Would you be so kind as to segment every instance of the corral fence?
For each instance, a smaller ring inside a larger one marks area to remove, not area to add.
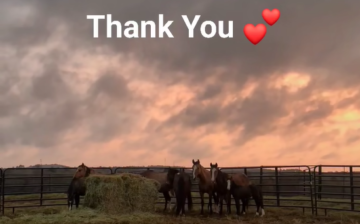
[[[360,166],[333,166],[329,165],[313,166],[300,165],[298,166],[272,166],[250,167],[223,167],[222,171],[230,174],[242,172],[246,174],[256,184],[261,186],[264,196],[264,201],[265,207],[281,207],[302,209],[302,211],[317,215],[321,209],[325,215],[329,210],[360,212]],[[8,169],[0,170],[0,204],[1,214],[10,211],[14,212],[18,209],[47,206],[66,206],[67,202],[65,193],[77,168],[10,168]],[[119,173],[141,173],[148,169],[154,170],[156,172],[163,172],[168,169],[165,167],[116,167],[114,168],[92,168],[98,173],[107,175],[111,175]],[[198,191],[198,181],[193,181],[192,191],[195,193],[193,198],[194,204],[200,204],[199,196],[195,196]],[[191,168],[186,168],[180,167],[186,172],[191,174]],[[164,198],[160,197],[159,204],[163,203]],[[253,202],[250,206],[254,206]]]

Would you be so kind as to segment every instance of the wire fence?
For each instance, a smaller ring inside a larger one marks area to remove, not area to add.
[[[360,212],[360,166],[311,166],[302,165],[298,166],[272,166],[250,167],[223,167],[222,171],[230,174],[237,173],[245,173],[256,184],[261,186],[264,196],[264,201],[265,207],[281,207],[302,209],[303,213],[308,212],[312,214],[318,215],[320,209],[325,215],[329,210],[340,211]],[[1,214],[10,211],[14,213],[16,209],[49,206],[63,206],[67,205],[66,192],[76,168],[11,168],[0,170],[0,196],[1,194],[0,206]],[[111,175],[119,173],[140,173],[148,169],[158,172],[162,172],[167,171],[165,167],[115,167],[111,168],[93,168],[98,174]],[[198,195],[198,182],[194,180],[192,188],[194,204],[200,204],[200,199]],[[191,168],[182,168],[186,172],[191,174]],[[161,195],[158,204],[163,203],[164,200]]]

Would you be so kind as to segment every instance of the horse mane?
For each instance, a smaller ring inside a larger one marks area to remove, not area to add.
[[[218,168],[218,177],[220,173],[221,177],[223,177],[226,181],[228,179],[229,175],[228,173],[222,171],[221,168]]]
[[[199,164],[200,168],[200,172],[205,175],[206,174],[207,174],[208,169],[207,171],[201,164]]]
[[[166,172],[171,173],[175,173],[175,174],[180,172],[180,170],[173,168],[168,168],[168,171]]]
[[[199,162],[198,166],[199,172],[199,176],[202,176],[202,178],[199,178],[201,182],[202,181],[206,181],[207,178],[211,178],[211,176],[209,176],[210,172],[211,171],[206,170]],[[204,180],[201,179],[204,178]]]

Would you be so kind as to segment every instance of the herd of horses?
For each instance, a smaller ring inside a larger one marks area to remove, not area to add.
[[[164,211],[167,210],[168,204],[171,211],[171,207],[172,197],[176,198],[176,205],[175,216],[185,215],[186,200],[188,204],[188,211],[192,210],[193,203],[191,190],[192,182],[198,178],[198,182],[201,205],[201,209],[200,213],[204,214],[204,194],[208,194],[208,208],[209,214],[213,214],[213,200],[216,208],[215,212],[222,216],[223,212],[223,203],[225,200],[227,207],[227,213],[231,215],[231,196],[234,198],[237,215],[245,214],[249,204],[250,199],[254,199],[256,206],[256,216],[265,214],[263,202],[263,195],[260,187],[256,185],[243,173],[229,174],[221,171],[217,163],[214,164],[210,163],[210,171],[205,168],[201,165],[200,160],[196,161],[192,160],[192,175],[190,175],[183,170],[169,168],[165,171],[161,172],[156,172],[152,170],[147,170],[141,173],[141,176],[158,181],[160,184],[159,192],[163,194],[165,201]],[[94,173],[94,170],[88,167],[82,163],[77,169],[68,189],[68,206],[70,211],[75,203],[77,209],[80,201],[80,196],[84,196],[86,192],[85,178]],[[242,208],[240,213],[240,200],[242,204]]]

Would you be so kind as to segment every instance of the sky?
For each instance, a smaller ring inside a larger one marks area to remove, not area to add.
[[[47,0],[0,1],[0,167],[54,163],[78,167],[83,162],[89,166],[120,166],[173,165],[192,166],[191,159],[199,159],[204,166],[217,162],[221,167],[232,166],[345,164],[360,164],[360,44],[359,13],[360,1],[351,0],[285,1],[206,0],[169,2],[165,0],[100,1],[86,0],[73,1]],[[100,38],[92,38],[92,22],[85,17],[93,14],[112,14],[113,19],[121,21],[157,20],[159,14],[164,14],[165,20],[174,20],[171,29],[175,38],[153,39],[107,39],[105,22],[100,22]],[[234,20],[234,39],[213,38],[209,39],[202,38],[197,27],[193,39],[187,38],[187,29],[180,15],[187,15],[191,19],[196,15],[201,15],[200,22],[207,20]],[[243,27],[247,24],[265,23],[260,15],[265,8],[281,10],[281,17],[273,27],[267,26],[267,35],[257,46],[250,43],[243,34]]]

